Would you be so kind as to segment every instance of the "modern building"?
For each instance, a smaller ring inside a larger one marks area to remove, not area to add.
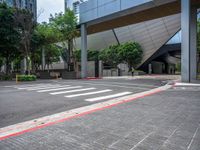
[[[182,43],[181,49],[182,69],[182,81],[189,82],[196,79],[197,69],[197,65],[196,30],[197,10],[200,6],[200,1],[198,0],[150,0],[142,0],[144,1],[136,0],[90,0],[80,5],[80,18],[81,38],[77,40],[78,47],[81,47],[82,53],[82,78],[87,77],[87,56],[86,49],[93,48],[100,49],[111,44],[119,44],[124,42],[133,40],[139,42],[142,46],[144,50],[144,57],[141,66],[146,62],[154,55],[181,29],[182,31],[181,39]]]
[[[65,0],[65,10],[69,8],[69,9],[73,10],[78,19],[79,22],[80,17],[79,19],[80,14],[79,9],[80,11],[80,4],[86,1],[87,0]]]
[[[34,20],[37,20],[37,0],[0,0],[1,3],[4,2],[8,4],[8,5],[12,7],[15,6],[22,9],[26,9],[31,11],[33,15]]]

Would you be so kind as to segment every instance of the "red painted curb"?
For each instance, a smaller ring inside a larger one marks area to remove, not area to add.
[[[30,132],[46,127],[60,123],[64,122],[71,119],[77,118],[83,116],[99,111],[106,109],[111,108],[118,105],[129,102],[142,98],[162,92],[163,90],[158,89],[158,90],[142,95],[137,97],[128,99],[112,104],[108,106],[103,106],[105,107],[98,108],[88,111],[72,116],[59,120],[52,122],[46,124],[40,125],[36,127],[31,128],[17,133],[12,134],[2,137],[0,137],[0,141],[3,140],[4,140],[11,137],[17,136]]]
[[[104,78],[98,77],[87,77],[89,78],[80,79],[83,80],[99,80]]]

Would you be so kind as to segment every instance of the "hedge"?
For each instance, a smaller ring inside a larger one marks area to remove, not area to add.
[[[19,81],[34,81],[38,78],[34,75],[19,75],[17,76],[18,80]]]

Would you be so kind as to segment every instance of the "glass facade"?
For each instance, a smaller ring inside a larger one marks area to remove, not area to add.
[[[76,16],[77,16],[77,20],[79,21],[80,11],[79,12],[80,8],[79,7],[81,3],[87,1],[85,0],[65,0],[65,9],[69,8],[69,9],[73,10]]]
[[[6,4],[8,5],[12,7],[12,6],[16,5],[16,7],[24,9],[28,9],[29,10],[33,13],[34,17],[34,20],[36,20],[37,16],[37,0],[5,0],[0,0],[1,3],[4,2],[8,3]],[[15,4],[14,5],[14,1],[17,3]]]

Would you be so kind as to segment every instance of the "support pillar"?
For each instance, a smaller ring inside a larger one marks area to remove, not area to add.
[[[83,78],[87,78],[87,29],[86,24],[82,24],[81,27],[81,77]]]
[[[181,7],[182,11],[181,18],[182,39],[182,45],[181,50],[182,48],[181,65],[182,63],[181,68],[182,82],[191,82],[192,80],[196,80],[196,70],[197,64],[196,60],[197,46],[197,34],[196,30],[197,22],[197,12],[195,8],[191,7],[191,1],[189,0],[181,0]]]
[[[46,49],[42,48],[42,69],[44,72],[45,68],[45,62],[46,64],[45,59],[45,50]]]
[[[193,81],[197,79],[197,9],[194,7],[192,7],[191,10],[191,26],[190,41],[190,75],[191,81]]]

